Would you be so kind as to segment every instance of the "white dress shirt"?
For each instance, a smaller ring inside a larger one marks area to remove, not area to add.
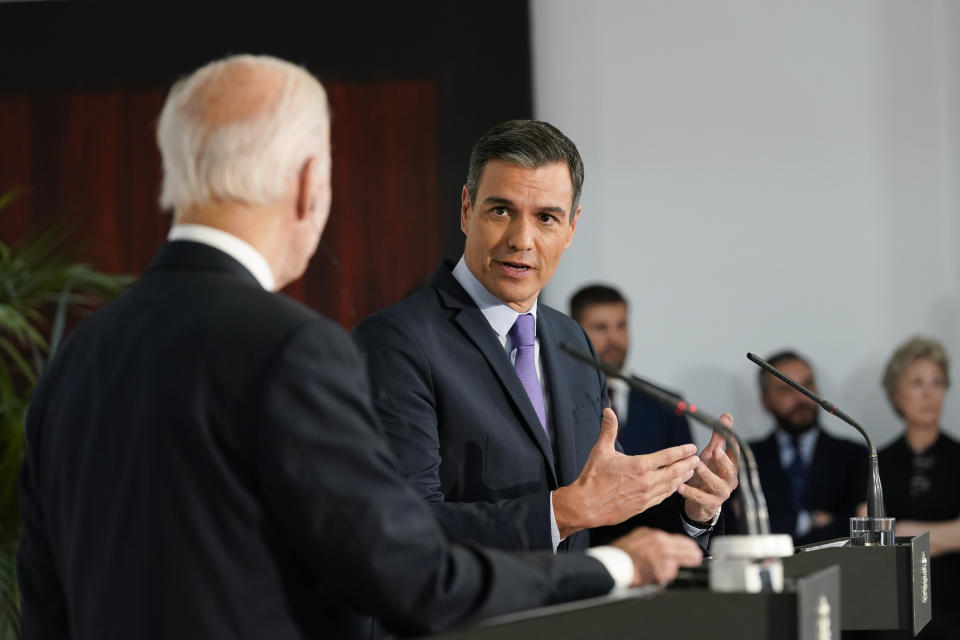
[[[607,377],[607,384],[612,393],[612,401],[618,421],[618,425],[622,426],[627,424],[629,408],[630,385],[623,379]]]
[[[265,290],[272,291],[276,290],[274,275],[266,259],[252,246],[243,240],[227,232],[208,226],[196,224],[174,224],[167,236],[168,241],[186,240],[208,245],[221,251],[235,259],[249,271]]]
[[[496,333],[501,344],[509,355],[512,363],[516,362],[517,348],[508,334],[520,313],[491,294],[467,267],[462,257],[453,270],[452,275],[465,290],[478,307],[490,325]],[[549,435],[553,437],[550,428],[550,405],[547,387],[544,382],[540,353],[540,339],[535,335],[535,368],[543,395],[545,416]],[[537,300],[527,312],[537,319]]]
[[[520,313],[515,310],[488,291],[467,266],[462,256],[451,274],[470,296],[493,329],[512,362],[515,362],[517,349],[509,338],[509,332]],[[587,553],[602,563],[614,580],[614,589],[622,589],[630,586],[633,580],[634,566],[629,554],[619,548],[610,546],[588,548]],[[545,414],[549,426],[550,406],[548,393],[542,373],[539,336],[535,338],[535,356],[536,372],[543,390]],[[551,534],[554,552],[562,541],[553,508],[551,491],[550,502]],[[537,316],[537,303],[536,299],[528,313]]]

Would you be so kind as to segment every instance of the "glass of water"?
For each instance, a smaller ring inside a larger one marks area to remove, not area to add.
[[[850,542],[852,546],[891,546],[895,544],[895,518],[889,517],[880,518],[860,517],[850,517]]]

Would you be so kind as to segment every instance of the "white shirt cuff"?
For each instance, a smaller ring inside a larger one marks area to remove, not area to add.
[[[717,509],[717,511],[711,521],[709,522],[710,528],[701,528],[691,525],[681,517],[681,520],[684,530],[691,538],[695,539],[711,531],[718,521],[722,507]]]
[[[614,590],[622,590],[631,586],[635,571],[634,565],[630,555],[621,549],[611,546],[599,546],[587,549],[586,554],[601,562],[611,576],[614,582]]]
[[[550,505],[550,515],[551,533],[552,547],[555,554],[559,545],[562,540],[560,536],[552,501],[553,491],[551,491],[549,495]]]
[[[795,532],[797,537],[801,537],[807,534],[812,528],[812,519],[810,513],[806,510],[800,510],[798,513],[796,528]]]

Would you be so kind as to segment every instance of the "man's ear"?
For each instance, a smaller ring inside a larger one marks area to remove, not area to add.
[[[465,184],[462,189],[461,200],[461,230],[466,236],[468,225],[468,214],[472,208],[472,205],[468,189]]]
[[[570,221],[570,232],[568,237],[565,243],[564,249],[568,249],[572,242],[575,234],[576,228],[582,209],[581,205],[578,205],[577,209]]]
[[[303,220],[312,215],[314,210],[317,205],[315,191],[314,187],[315,183],[315,174],[317,165],[315,157],[311,156],[303,165],[300,170],[297,180],[296,214],[298,220]]]

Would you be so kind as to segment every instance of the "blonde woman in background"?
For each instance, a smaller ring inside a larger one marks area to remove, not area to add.
[[[897,536],[914,536],[929,530],[932,560],[931,585],[933,604],[933,618],[918,638],[960,638],[960,495],[960,443],[942,431],[940,422],[944,399],[949,385],[949,361],[943,346],[937,341],[915,336],[898,347],[889,359],[883,378],[883,385],[894,410],[905,422],[905,434],[879,452],[880,468],[887,514],[897,518]]]

